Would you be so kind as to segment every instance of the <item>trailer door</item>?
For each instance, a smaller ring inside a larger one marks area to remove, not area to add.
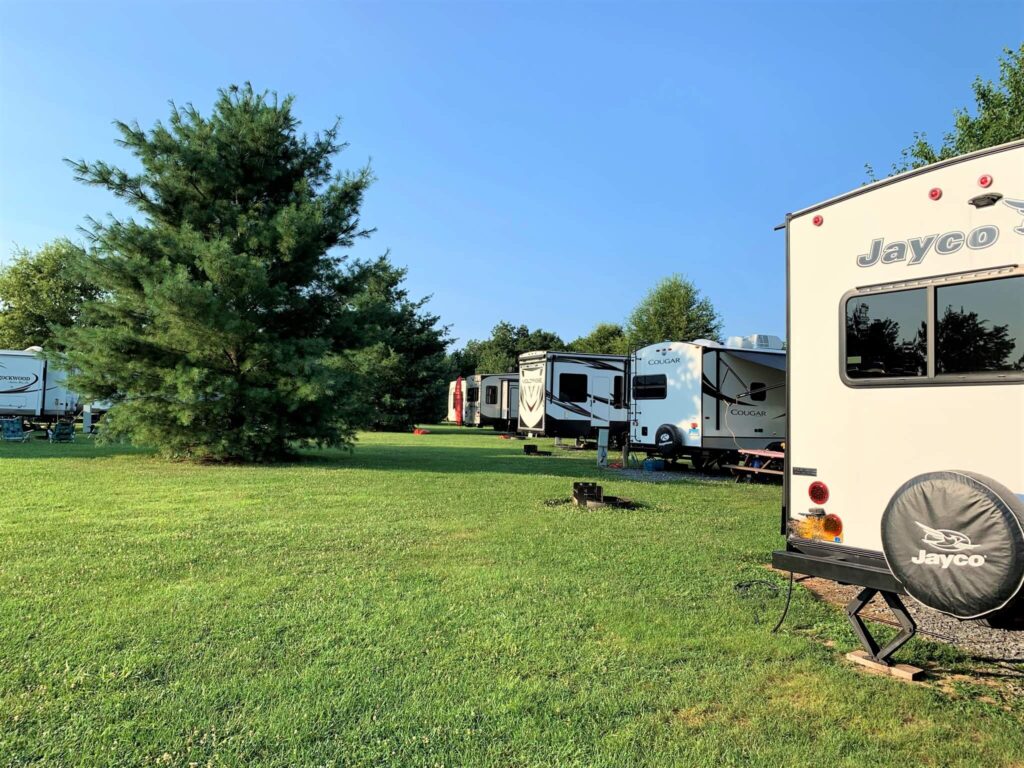
[[[512,420],[518,420],[519,404],[519,383],[511,381],[507,383],[506,411],[503,413],[503,417]]]
[[[605,373],[593,373],[589,378],[590,390],[589,394],[592,428],[607,428],[611,417],[611,403],[613,395],[613,377]]]

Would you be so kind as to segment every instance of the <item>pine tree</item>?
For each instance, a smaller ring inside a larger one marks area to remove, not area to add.
[[[221,91],[209,118],[190,105],[180,108],[172,104],[169,121],[145,132],[136,124],[117,123],[121,144],[137,158],[142,169],[134,174],[103,162],[69,161],[78,181],[105,188],[138,210],[140,220],[91,221],[92,246],[85,266],[101,297],[84,305],[81,321],[62,335],[71,365],[78,371],[71,384],[88,397],[114,401],[106,431],[158,447],[164,454],[216,460],[274,460],[288,455],[295,440],[337,445],[349,442],[359,421],[356,376],[344,353],[361,344],[352,299],[361,289],[360,271],[347,268],[332,252],[370,233],[359,225],[359,208],[372,176],[368,169],[342,175],[334,173],[331,160],[344,146],[338,140],[338,124],[310,138],[299,134],[290,96],[282,100],[246,85]]]
[[[403,285],[407,270],[394,266],[385,256],[365,267],[365,287],[353,303],[360,321],[360,336],[368,346],[352,355],[356,369],[363,378],[361,400],[364,410],[364,426],[372,429],[396,431],[409,429],[418,423],[432,423],[444,417],[447,394],[448,368],[445,353],[449,343],[448,328],[439,326],[439,317],[424,310],[428,299],[412,301]]]

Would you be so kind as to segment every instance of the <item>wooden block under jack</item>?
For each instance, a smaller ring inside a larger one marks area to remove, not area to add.
[[[846,659],[862,666],[874,673],[887,675],[906,680],[913,681],[921,680],[926,670],[905,664],[886,665],[869,658],[867,652],[863,650],[858,650],[846,654]]]

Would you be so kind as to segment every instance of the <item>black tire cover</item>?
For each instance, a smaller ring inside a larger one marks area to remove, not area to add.
[[[918,475],[901,486],[892,497],[882,516],[882,538],[884,555],[891,570],[912,597],[929,607],[962,619],[980,618],[997,612],[1011,603],[1024,587],[1024,502],[1006,487],[994,480],[974,473],[952,470]]]
[[[669,424],[663,424],[657,430],[655,436],[655,444],[659,453],[664,456],[669,457],[675,456],[680,448],[683,446],[683,441],[678,429],[675,425]]]

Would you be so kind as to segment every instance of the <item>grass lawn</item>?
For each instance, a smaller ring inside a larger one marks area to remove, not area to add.
[[[972,682],[947,690],[870,676],[840,660],[856,644],[840,613],[797,590],[784,632],[770,635],[784,598],[756,590],[744,597],[732,587],[739,580],[773,577],[762,568],[778,541],[779,488],[718,483],[638,484],[593,469],[593,453],[526,458],[519,442],[499,441],[492,432],[438,428],[430,435],[363,435],[354,453],[317,452],[292,465],[271,468],[199,466],[161,462],[143,452],[92,445],[0,445],[0,764],[111,765],[721,766],[1024,765],[1024,703],[1002,700]],[[569,495],[571,480],[601,476],[607,491],[645,503],[641,510],[584,512],[543,501]],[[915,640],[899,657],[956,670],[967,663],[947,648]]]

